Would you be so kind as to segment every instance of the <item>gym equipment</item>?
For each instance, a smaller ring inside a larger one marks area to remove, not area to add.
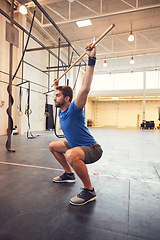
[[[28,86],[27,93],[28,94],[27,101],[27,106],[25,112],[26,115],[28,119],[28,123],[27,136],[28,139],[32,139],[36,137],[32,134],[30,125],[30,121],[29,117],[32,112],[32,110],[30,108],[30,82],[28,82]],[[29,136],[30,133],[31,136]]]
[[[45,113],[46,119],[46,130],[48,130],[53,129],[51,130],[55,129],[55,126],[53,116],[53,105],[47,103],[45,107],[46,111]]]
[[[7,133],[8,137],[6,143],[6,149],[10,152],[15,152],[15,150],[11,149],[11,136],[13,129],[12,109],[12,106],[14,102],[14,100],[12,96],[12,83],[14,79],[15,78],[18,71],[22,62],[28,45],[31,33],[34,21],[35,14],[36,12],[36,8],[35,8],[31,25],[30,30],[26,44],[25,48],[22,55],[21,59],[15,72],[13,76],[12,75],[13,54],[13,44],[10,43],[10,62],[9,79],[9,84],[7,88],[7,89],[9,96],[9,105],[6,111],[8,115],[8,126]],[[11,17],[11,25],[13,26],[14,21],[13,20],[14,5],[14,1],[12,1],[11,8],[12,6]]]
[[[115,27],[115,24],[111,24],[109,28],[97,38],[97,40],[91,45],[91,49],[104,37]],[[71,65],[55,82],[50,86],[53,87],[54,85],[54,83],[59,81],[72,67],[86,55],[86,51]]]
[[[144,129],[154,129],[155,128],[155,124],[154,121],[146,121],[144,120],[141,125],[141,128]]]

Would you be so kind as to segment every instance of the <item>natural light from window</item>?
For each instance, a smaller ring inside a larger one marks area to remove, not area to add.
[[[146,75],[146,89],[155,89],[160,88],[160,71],[155,70],[153,71],[148,71]]]
[[[96,75],[94,75],[92,85],[91,90],[95,91],[100,90],[118,90],[137,89],[143,89],[143,72],[133,72],[129,73],[120,73]]]

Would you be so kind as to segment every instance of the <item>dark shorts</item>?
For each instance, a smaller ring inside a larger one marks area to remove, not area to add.
[[[88,164],[93,163],[97,161],[101,158],[103,151],[100,145],[98,144],[91,145],[93,144],[86,146],[80,146],[81,148],[84,152],[85,156],[85,161],[84,159],[85,164]],[[64,143],[67,148],[67,149],[71,149],[71,147],[68,142],[69,141],[64,141]]]

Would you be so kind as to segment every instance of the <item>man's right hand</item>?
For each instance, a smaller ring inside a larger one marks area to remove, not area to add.
[[[58,82],[57,79],[54,79],[54,86],[57,87],[58,85],[59,80]]]

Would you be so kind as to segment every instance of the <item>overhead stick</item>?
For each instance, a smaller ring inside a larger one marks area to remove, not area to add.
[[[111,24],[109,28],[97,38],[97,40],[91,45],[91,49],[106,35],[115,27],[115,24]],[[74,66],[75,64],[76,66],[76,63],[80,60],[86,55],[86,51],[71,65],[55,82],[50,86],[53,87],[56,81],[57,82]]]

